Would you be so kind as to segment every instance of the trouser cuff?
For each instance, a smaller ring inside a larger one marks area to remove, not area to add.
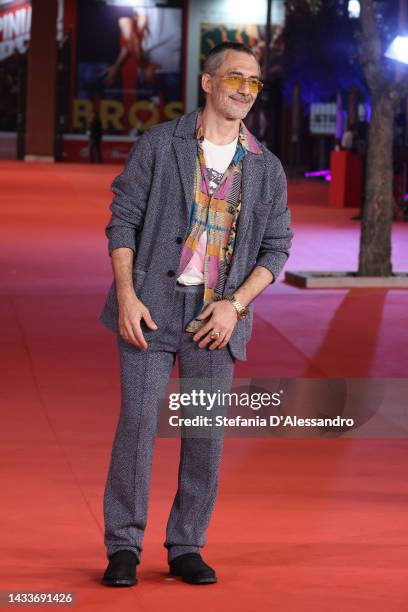
[[[172,561],[175,558],[184,554],[189,553],[200,553],[200,548],[197,546],[183,546],[178,545],[174,546],[171,546],[168,550],[168,562]]]
[[[107,548],[107,558],[117,552],[121,550],[128,550],[132,552],[136,555],[138,565],[140,562],[140,556],[141,552],[137,547],[127,546],[122,546],[118,545],[116,546],[112,546]]]

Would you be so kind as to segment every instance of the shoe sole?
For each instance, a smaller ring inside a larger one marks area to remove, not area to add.
[[[117,587],[130,587],[136,585],[138,581],[137,580],[125,580],[127,579],[121,580],[119,579],[114,581],[110,581],[108,580],[102,579],[102,583],[104,586]]]
[[[174,569],[170,567],[169,571],[172,576],[181,577],[183,581],[189,584],[203,585],[208,584],[213,584],[217,582],[217,578],[207,578],[209,579],[203,578],[205,579],[190,580],[187,578],[183,577],[181,573],[178,572]]]

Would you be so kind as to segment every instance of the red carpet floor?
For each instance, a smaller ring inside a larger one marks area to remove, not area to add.
[[[208,536],[204,558],[218,570],[219,584],[205,587],[189,586],[167,576],[163,543],[165,524],[175,490],[177,474],[178,441],[159,439],[156,445],[149,520],[138,587],[131,589],[108,589],[98,584],[106,563],[103,542],[102,495],[119,407],[118,363],[113,336],[97,320],[112,273],[103,230],[107,221],[111,179],[119,170],[114,166],[49,165],[4,162],[0,164],[1,367],[0,371],[2,512],[1,528],[0,591],[75,592],[78,610],[213,610],[298,612],[309,611],[404,611],[408,609],[408,442],[403,439],[285,439],[226,439],[220,493]],[[298,290],[280,282],[257,299],[254,333],[247,362],[239,364],[235,376],[404,378],[407,366],[407,292],[395,290]],[[327,185],[299,183],[289,186],[295,233],[294,250],[287,269],[356,269],[359,225],[348,220],[354,211],[327,208]],[[408,269],[408,225],[394,224],[393,257],[395,270]]]

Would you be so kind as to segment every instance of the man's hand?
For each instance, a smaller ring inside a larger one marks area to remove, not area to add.
[[[158,327],[153,320],[147,307],[137,298],[136,294],[129,294],[119,300],[119,326],[120,334],[124,340],[143,350],[147,349],[148,345],[143,335],[140,324],[142,318],[151,330],[157,330]]]
[[[197,318],[201,320],[211,317],[193,337],[193,340],[199,342],[198,347],[203,348],[209,346],[210,350],[220,349],[226,346],[231,336],[237,321],[237,314],[235,309],[229,300],[221,300],[209,304],[201,314]],[[215,331],[220,332],[219,336],[215,338],[211,338],[211,334]]]
[[[128,342],[143,350],[147,349],[148,345],[143,335],[140,324],[142,318],[151,330],[156,330],[159,328],[152,319],[149,310],[138,298],[135,292],[132,273],[134,254],[132,248],[126,247],[121,247],[112,250],[112,263],[116,285],[116,293],[119,306],[119,316],[118,321],[120,334],[123,339]]]
[[[208,346],[212,350],[225,347],[231,336],[237,321],[237,311],[229,300],[219,300],[208,305],[201,315],[197,317],[200,320],[210,317],[200,330],[193,337],[193,341],[198,341],[201,348]],[[237,300],[245,307],[275,279],[272,272],[263,266],[256,266],[248,277],[244,282],[234,293]],[[221,333],[217,338],[211,339],[210,335],[214,330]]]

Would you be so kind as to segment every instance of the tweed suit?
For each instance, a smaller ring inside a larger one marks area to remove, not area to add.
[[[159,327],[159,331],[152,331],[145,326],[143,332],[152,350],[160,336],[160,328],[168,319],[176,285],[176,275],[184,241],[188,233],[193,193],[197,146],[195,131],[197,111],[176,120],[155,126],[143,134],[135,144],[129,156],[124,171],[113,181],[112,190],[115,195],[111,205],[112,215],[106,229],[109,253],[117,247],[129,247],[135,251],[133,278],[137,295],[149,309],[153,319]],[[262,152],[259,156],[249,153],[243,158],[242,187],[242,201],[232,265],[224,289],[224,295],[230,295],[243,283],[256,265],[264,266],[278,277],[288,257],[292,235],[289,210],[287,206],[286,179],[280,160],[259,142]],[[247,317],[237,322],[229,342],[231,353],[239,360],[246,360],[246,345],[252,335],[253,305],[249,304]],[[118,332],[118,305],[114,280],[110,288],[99,320],[112,331]]]
[[[152,331],[142,322],[142,330],[149,346],[143,352],[119,337],[117,296],[115,282],[110,287],[100,318],[103,324],[116,333],[121,365],[121,410],[114,440],[104,498],[105,542],[108,556],[118,550],[130,549],[140,557],[147,516],[151,463],[158,416],[158,402],[164,391],[178,353],[182,383],[188,387],[188,379],[204,377],[204,385],[213,390],[228,391],[231,384],[235,359],[246,359],[246,345],[251,335],[253,311],[250,304],[247,319],[238,321],[227,347],[217,350],[201,349],[183,329],[195,314],[203,298],[203,286],[182,288],[175,281],[183,244],[188,233],[197,149],[195,134],[197,111],[167,123],[158,125],[144,133],[134,146],[123,171],[112,183],[114,198],[110,207],[112,214],[106,229],[109,253],[122,246],[134,250],[133,282],[136,294],[148,308],[159,330]],[[286,199],[286,180],[280,161],[260,143],[261,155],[248,154],[244,157],[241,188],[242,200],[233,259],[224,290],[224,296],[233,293],[257,265],[265,266],[277,278],[288,256],[292,235]],[[168,520],[165,543],[169,560],[186,552],[197,552],[205,543],[205,534],[215,502],[223,437],[215,439],[182,439],[177,493]]]
[[[164,392],[178,352],[181,383],[180,393],[191,391],[190,380],[196,390],[229,392],[232,380],[234,361],[227,347],[214,351],[200,349],[192,339],[193,334],[183,331],[203,298],[203,287],[177,287],[172,310],[172,316],[162,331],[160,345],[153,350],[141,351],[117,336],[120,359],[121,381],[121,411],[114,442],[104,499],[105,529],[105,543],[108,555],[122,549],[132,550],[139,558],[143,547],[142,542],[147,519],[148,499],[153,448],[159,415],[159,402]],[[215,501],[218,484],[218,473],[223,445],[222,437],[211,436],[207,438],[182,438],[177,492],[171,510],[167,526],[165,546],[168,550],[168,560],[186,552],[197,552],[205,543],[205,533]]]

